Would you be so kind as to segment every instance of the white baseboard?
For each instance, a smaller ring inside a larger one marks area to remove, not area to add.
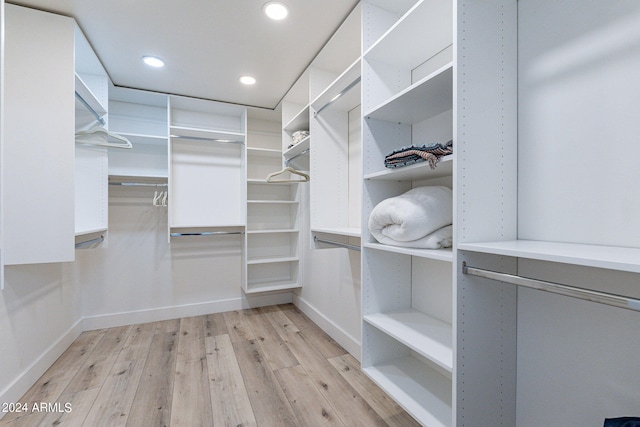
[[[84,317],[83,324],[84,331],[159,321],[187,317],[197,316],[228,311],[280,304],[293,302],[291,292],[264,295],[254,295],[224,300],[149,309]]]
[[[59,338],[46,349],[41,356],[34,361],[21,372],[13,382],[0,392],[0,402],[19,402],[21,398],[29,389],[62,354],[83,331],[82,327],[83,323],[81,317]],[[0,418],[6,414],[0,412]]]
[[[358,339],[355,338],[349,334],[314,307],[302,298],[297,295],[294,295],[293,302],[300,310],[353,356],[360,361],[361,357],[361,345]]]

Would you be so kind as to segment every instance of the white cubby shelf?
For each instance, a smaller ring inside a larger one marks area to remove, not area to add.
[[[453,154],[441,157],[438,163],[434,169],[431,168],[428,162],[422,162],[402,167],[394,168],[388,168],[384,170],[365,175],[363,179],[370,180],[405,181],[417,181],[452,176],[453,170]]]
[[[365,248],[388,252],[401,254],[447,262],[453,262],[453,252],[451,248],[435,249],[423,249],[402,247],[389,245],[378,243],[363,243]]]

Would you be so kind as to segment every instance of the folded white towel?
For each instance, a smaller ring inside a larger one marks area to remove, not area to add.
[[[384,200],[377,205],[372,211],[368,223],[369,230],[377,241],[384,244],[406,247],[435,249],[452,246],[452,193],[449,188],[442,186],[428,186],[415,188],[401,195]]]

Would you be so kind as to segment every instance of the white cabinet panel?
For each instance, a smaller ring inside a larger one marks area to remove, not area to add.
[[[74,21],[70,18],[6,4],[4,87],[4,116],[2,126],[2,260],[3,265],[73,261],[74,257],[74,32]]]

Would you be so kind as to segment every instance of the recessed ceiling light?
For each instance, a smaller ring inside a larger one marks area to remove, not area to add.
[[[243,84],[248,85],[252,85],[256,83],[256,79],[253,77],[244,75],[246,76],[240,76],[239,81]]]
[[[286,18],[288,14],[288,10],[286,6],[282,3],[277,1],[270,1],[263,6],[263,10],[266,15],[270,18],[274,20],[281,20]]]
[[[144,63],[152,67],[156,68],[160,68],[164,66],[165,64],[164,60],[161,59],[157,57],[151,56],[143,56],[142,59]]]

